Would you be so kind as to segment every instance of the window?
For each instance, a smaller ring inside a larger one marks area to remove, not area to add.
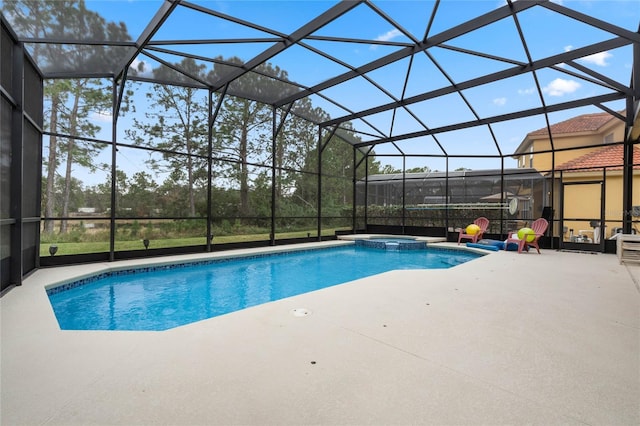
[[[611,143],[614,141],[614,137],[613,132],[608,134],[604,137],[604,144]]]

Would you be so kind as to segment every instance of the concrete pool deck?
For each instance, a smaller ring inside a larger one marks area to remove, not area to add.
[[[455,425],[495,424],[640,425],[640,265],[619,265],[616,255],[574,253],[543,250],[542,254],[499,251],[448,270],[394,271],[274,302],[162,332],[60,331],[43,287],[48,284],[113,267],[130,267],[135,261],[40,269],[0,299],[1,340],[0,425],[215,425],[388,424]],[[305,316],[293,316],[292,311],[301,307],[311,312]],[[195,256],[178,256],[159,260],[187,259]]]

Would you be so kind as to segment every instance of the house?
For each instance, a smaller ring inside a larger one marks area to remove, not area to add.
[[[514,156],[517,160],[519,168],[534,168],[541,172],[550,171],[553,165],[551,152],[552,146],[549,136],[549,128],[553,139],[553,149],[562,151],[555,152],[555,165],[557,170],[559,165],[596,150],[605,144],[624,141],[625,125],[624,121],[619,118],[608,113],[585,114],[551,125],[550,128],[545,127],[528,133],[515,152]]]
[[[623,147],[620,143],[625,139],[625,123],[620,117],[604,112],[577,116],[550,126],[555,159],[550,151],[552,147],[548,128],[538,129],[527,134],[514,155],[520,168],[534,168],[547,177],[548,181],[545,200],[540,201],[546,206],[554,206],[554,219],[560,222],[559,232],[554,233],[567,242],[588,243],[599,243],[601,238],[610,238],[621,230],[623,216]],[[639,228],[640,198],[640,147],[636,145],[633,151],[633,204],[637,207],[631,210],[635,228]]]

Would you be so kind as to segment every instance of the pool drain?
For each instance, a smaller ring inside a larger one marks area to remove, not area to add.
[[[296,308],[291,311],[292,315],[298,317],[303,317],[308,315],[311,314],[311,311],[307,309],[303,308]]]

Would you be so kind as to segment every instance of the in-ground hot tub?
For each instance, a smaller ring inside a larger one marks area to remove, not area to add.
[[[383,238],[379,238],[359,239],[355,240],[356,247],[357,246],[386,250],[417,250],[426,249],[427,245],[425,241],[420,241],[410,238],[400,238],[385,237]]]

